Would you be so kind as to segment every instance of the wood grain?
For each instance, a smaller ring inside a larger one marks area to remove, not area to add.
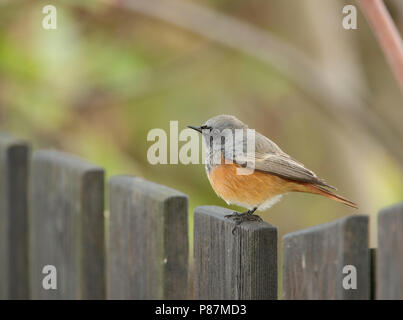
[[[363,215],[355,215],[342,218],[332,222],[288,234],[283,237],[283,299],[370,299],[370,257],[368,245],[368,217]],[[343,268],[347,265],[354,265],[357,271],[357,289],[351,289],[347,290],[343,288],[343,278],[348,274],[343,274]]]
[[[105,253],[104,230],[104,173],[102,169],[76,157],[56,151],[43,150],[34,153],[32,161],[29,198],[30,221],[29,225],[30,237],[31,294],[33,299],[103,299],[105,295]],[[45,276],[42,272],[44,265],[54,265],[57,270],[57,290],[45,290],[42,285],[42,281]]]
[[[232,233],[235,223],[223,216],[234,212],[224,208],[212,206],[204,206],[195,208],[194,223],[194,299],[277,299],[277,229],[266,222],[245,222],[236,228],[234,234]]]
[[[378,216],[378,247],[376,256],[377,272],[377,299],[387,300],[396,299],[403,300],[403,203],[398,204],[382,210]]]
[[[29,297],[28,282],[28,271],[27,212],[27,191],[28,159],[29,149],[28,144],[5,134],[0,134],[0,299],[26,299]]]
[[[140,178],[127,176],[115,176],[109,180],[109,198],[110,208],[108,250],[108,298],[113,299],[188,299],[188,199],[186,195],[173,189]]]

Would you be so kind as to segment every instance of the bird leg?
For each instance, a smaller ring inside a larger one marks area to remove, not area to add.
[[[234,235],[234,232],[237,226],[246,221],[264,221],[259,216],[252,214],[257,210],[257,206],[252,209],[242,213],[236,212],[232,213],[234,214],[225,215],[225,218],[231,219],[235,222],[235,226],[232,232]]]

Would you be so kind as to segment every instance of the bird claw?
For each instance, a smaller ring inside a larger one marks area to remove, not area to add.
[[[232,231],[233,236],[234,234],[237,226],[246,221],[263,221],[261,217],[253,214],[253,212],[248,211],[243,213],[235,212],[233,214],[225,215],[225,218],[230,219],[232,219],[235,223],[235,225]]]

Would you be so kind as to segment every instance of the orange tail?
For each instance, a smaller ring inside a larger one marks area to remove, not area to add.
[[[322,187],[310,184],[304,184],[305,190],[295,190],[298,191],[307,192],[309,193],[321,195],[333,200],[337,201],[354,208],[358,210],[358,208],[357,204],[330,191]]]

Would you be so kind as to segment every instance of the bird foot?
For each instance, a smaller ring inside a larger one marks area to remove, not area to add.
[[[230,219],[231,219],[235,222],[235,226],[232,231],[232,234],[234,234],[236,227],[246,221],[263,221],[261,217],[257,215],[255,215],[252,213],[256,210],[249,210],[243,213],[235,212],[233,214],[225,215],[225,218]]]

